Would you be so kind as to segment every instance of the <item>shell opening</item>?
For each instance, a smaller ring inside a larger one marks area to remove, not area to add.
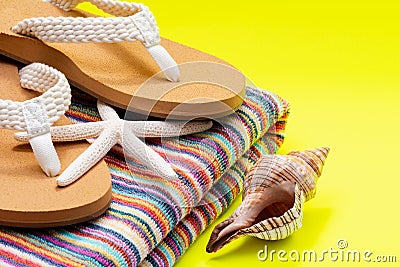
[[[234,236],[240,231],[244,231],[248,228],[263,221],[273,217],[277,217],[281,216],[290,209],[292,208],[295,202],[295,183],[285,181],[277,185],[275,185],[266,189],[256,203],[259,203],[252,208],[247,207],[244,213],[235,218],[230,218],[218,225],[212,234],[206,249],[207,252],[215,252],[231,241]],[[241,205],[246,205],[246,199]]]

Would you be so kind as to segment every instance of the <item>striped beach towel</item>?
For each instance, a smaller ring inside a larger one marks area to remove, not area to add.
[[[237,112],[220,120],[208,131],[184,137],[167,139],[149,139],[145,141],[155,150],[165,157],[179,175],[179,181],[168,184],[154,178],[149,170],[134,159],[125,159],[122,149],[116,145],[105,158],[112,176],[113,190],[113,198],[111,206],[105,214],[96,220],[72,226],[55,229],[37,230],[18,230],[0,226],[0,266],[172,266],[201,232],[223,212],[240,192],[243,178],[247,172],[261,155],[267,153],[275,153],[283,141],[283,134],[288,114],[288,104],[282,99],[271,93],[248,86],[244,103]],[[74,91],[73,102],[68,116],[75,121],[82,122],[99,120],[96,105],[96,100],[78,91]]]

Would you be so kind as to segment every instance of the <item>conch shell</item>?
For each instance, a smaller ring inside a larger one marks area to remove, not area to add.
[[[244,180],[243,202],[228,219],[217,225],[212,233],[206,249],[208,253],[215,252],[227,244],[236,239],[246,235],[255,236],[261,239],[270,240],[275,240],[284,239],[302,227],[303,210],[302,210],[304,202],[312,199],[315,195],[317,181],[321,174],[324,163],[330,149],[324,147],[302,151],[293,151],[286,155],[267,155],[262,157],[248,174]]]

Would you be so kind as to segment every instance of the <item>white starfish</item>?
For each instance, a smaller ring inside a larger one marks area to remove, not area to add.
[[[124,151],[128,157],[132,157],[138,159],[159,175],[169,180],[177,179],[177,175],[170,165],[156,152],[137,137],[173,137],[195,133],[207,130],[212,126],[212,121],[178,122],[146,121],[127,121],[120,119],[117,113],[114,109],[98,100],[97,105],[101,117],[103,121],[51,127],[51,137],[54,142],[76,141],[93,138],[97,138],[84,153],[83,153],[58,177],[57,182],[58,186],[67,186],[77,180],[101,160],[114,145],[119,144],[123,147]],[[15,139],[26,143],[29,139],[26,132],[15,133]]]

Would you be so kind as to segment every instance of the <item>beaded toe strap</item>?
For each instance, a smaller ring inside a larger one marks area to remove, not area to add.
[[[29,141],[39,165],[48,176],[55,176],[60,172],[61,166],[59,159],[51,139],[50,126],[62,116],[68,108],[71,102],[71,91],[67,80],[63,74],[55,69],[46,65],[38,63],[34,63],[23,68],[19,72],[21,87],[28,89],[43,93],[43,94],[35,98],[21,102],[0,99],[0,128],[22,131],[26,131],[29,137]]]

